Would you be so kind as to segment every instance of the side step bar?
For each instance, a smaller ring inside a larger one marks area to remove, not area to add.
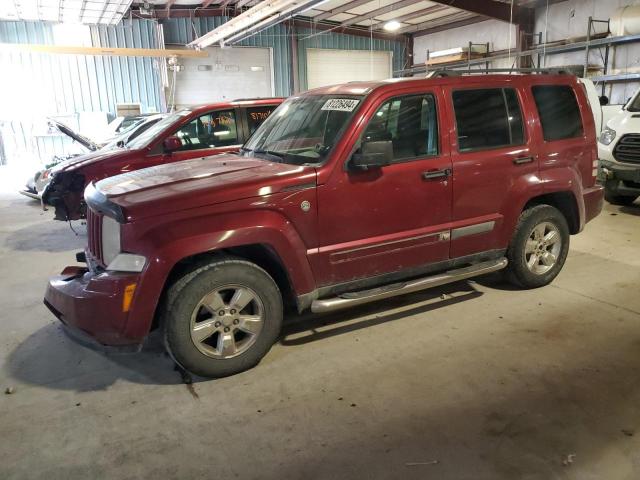
[[[431,288],[501,270],[507,266],[508,260],[504,257],[496,260],[483,262],[466,267],[447,271],[439,274],[418,279],[363,291],[346,293],[332,298],[314,300],[311,305],[311,311],[315,313],[329,312],[396,296]]]

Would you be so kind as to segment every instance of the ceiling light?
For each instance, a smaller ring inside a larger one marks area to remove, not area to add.
[[[395,20],[392,20],[387,22],[383,25],[384,30],[390,31],[394,31],[398,30],[401,26],[401,23]]]

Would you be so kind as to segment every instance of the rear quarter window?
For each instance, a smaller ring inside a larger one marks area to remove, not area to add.
[[[583,127],[580,112],[574,90],[569,86],[547,85],[541,85],[532,87],[533,94],[543,130],[544,139],[547,141],[553,141],[571,138],[579,137],[583,135]]]

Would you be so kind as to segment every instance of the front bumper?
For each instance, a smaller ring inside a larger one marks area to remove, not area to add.
[[[52,312],[76,337],[82,337],[81,343],[96,344],[101,347],[107,346],[122,351],[136,351],[140,349],[144,338],[131,337],[125,333],[129,312],[124,306],[125,288],[139,282],[139,275],[110,272],[92,272],[82,267],[67,267],[60,275],[50,279],[45,296],[44,303]]]
[[[617,195],[621,195],[636,196],[640,195],[640,165],[624,164],[617,162],[604,159],[600,159],[598,171],[598,179],[600,183],[604,185],[607,191]]]

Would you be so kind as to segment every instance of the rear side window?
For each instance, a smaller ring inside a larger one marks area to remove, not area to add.
[[[269,105],[270,106],[253,107],[247,108],[247,116],[249,128],[249,135],[253,134],[257,129],[268,117],[275,109],[277,107]]]
[[[542,126],[545,141],[551,141],[582,136],[583,132],[583,127],[579,109],[575,94],[572,88],[568,86],[534,86],[532,89]]]
[[[457,127],[459,151],[464,152],[515,145],[521,145],[524,141],[524,134],[521,109],[515,90],[508,88],[496,88],[492,89],[477,89],[453,91],[453,100]]]

